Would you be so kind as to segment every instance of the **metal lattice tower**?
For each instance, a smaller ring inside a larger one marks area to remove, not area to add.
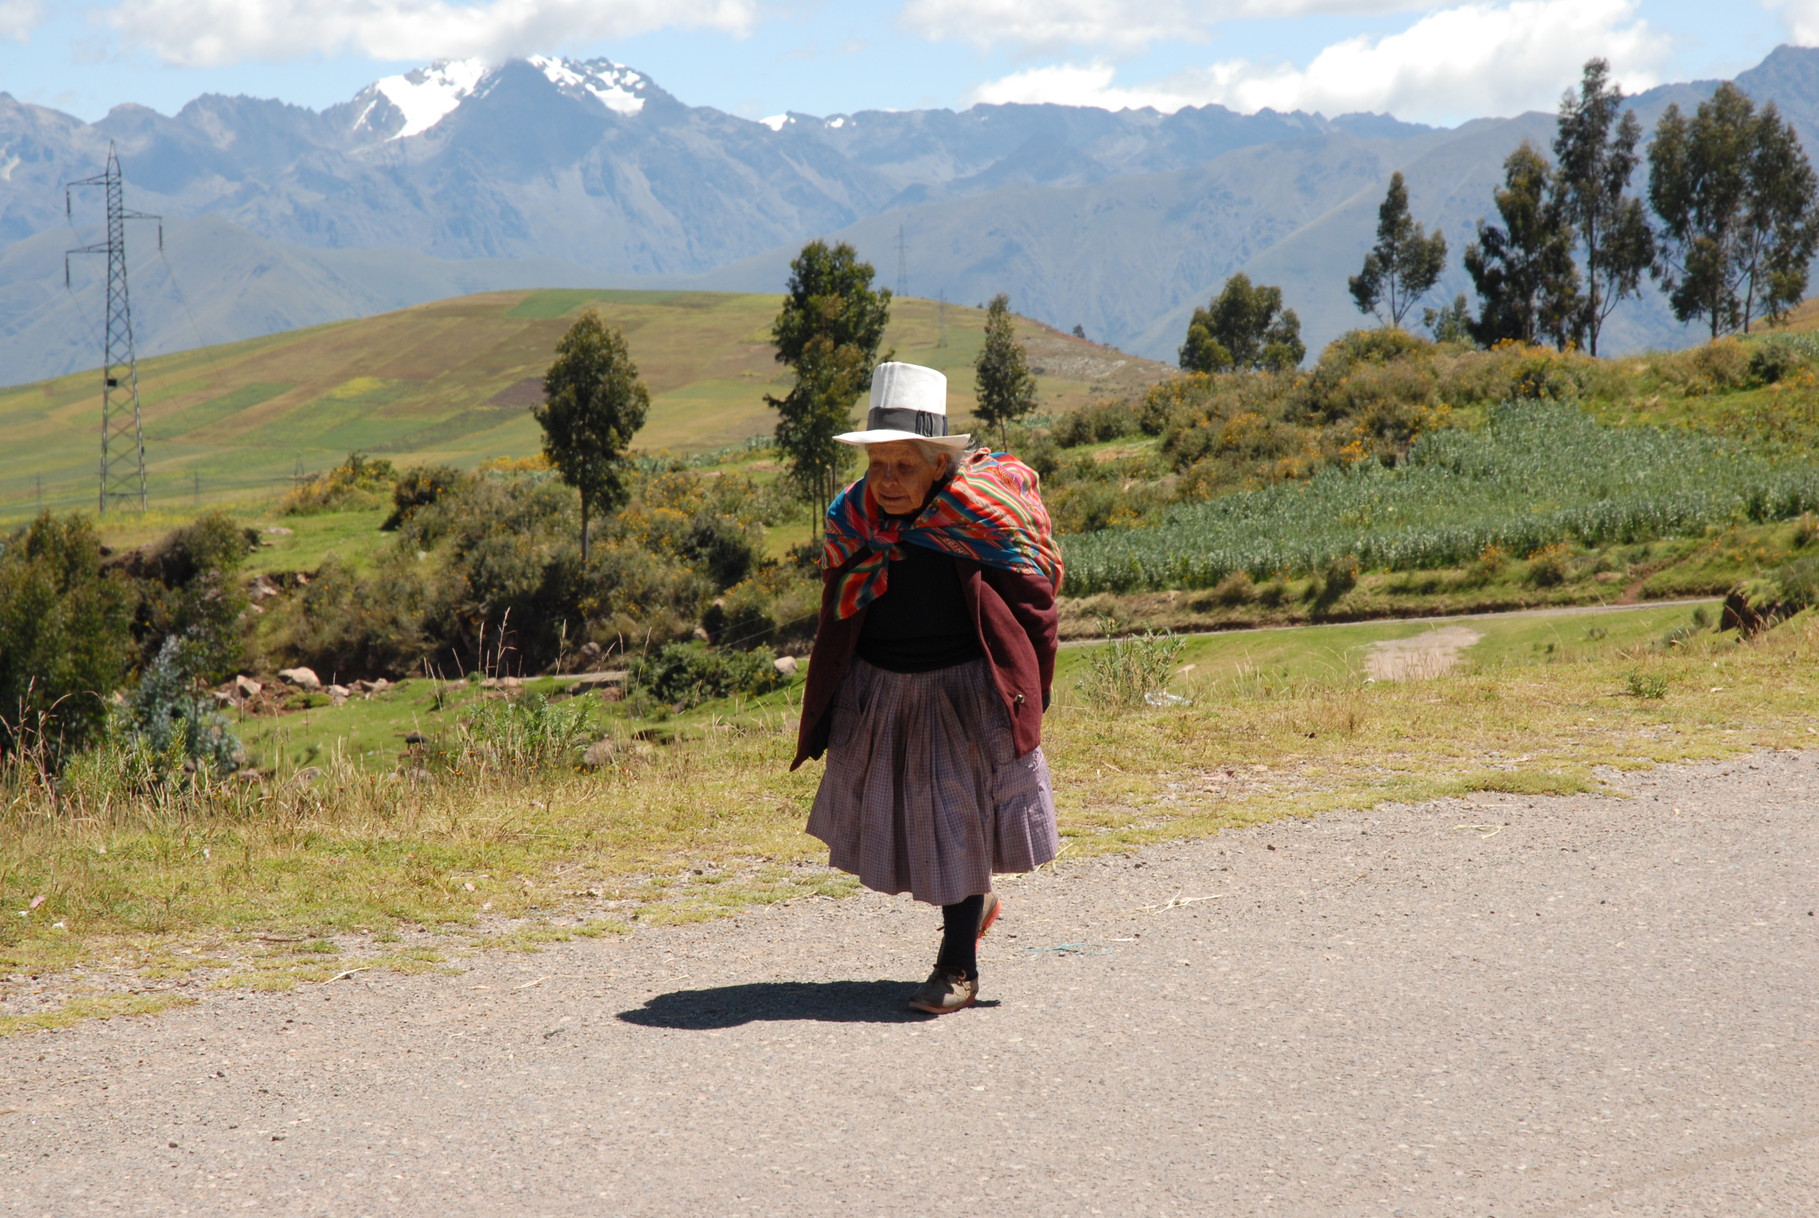
[[[114,146],[110,143],[105,169],[101,175],[69,183],[66,189],[66,215],[73,215],[72,193],[75,187],[100,186],[105,190],[107,241],[65,252],[66,288],[70,281],[69,258],[77,254],[105,254],[107,258],[107,297],[103,347],[101,447],[98,510],[104,515],[111,503],[135,499],[142,511],[147,503],[144,444],[129,299],[124,231],[126,220],[160,220],[158,242],[162,252],[161,217],[124,210],[121,174]]]

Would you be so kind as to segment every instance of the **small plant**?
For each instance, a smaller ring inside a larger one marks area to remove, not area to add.
[[[1165,701],[1167,683],[1174,675],[1184,640],[1170,632],[1157,633],[1146,629],[1142,635],[1120,635],[1120,625],[1115,618],[1100,614],[1100,627],[1106,641],[1084,653],[1088,672],[1077,681],[1077,689],[1093,705],[1122,710]]]
[[[1632,697],[1645,700],[1662,700],[1669,690],[1666,678],[1659,674],[1642,672],[1638,670],[1632,670],[1625,676],[1626,694]]]
[[[1792,545],[1796,548],[1804,548],[1819,540],[1819,517],[1810,512],[1802,514],[1795,522],[1792,537]]]
[[[242,746],[225,719],[207,700],[194,692],[192,680],[186,675],[182,643],[173,635],[167,638],[126,703],[127,719],[132,734],[142,740],[150,757],[164,761],[167,769],[223,775],[233,772],[243,759]]]
[[[522,773],[558,767],[568,762],[570,753],[586,741],[588,708],[580,699],[554,703],[532,691],[513,699],[481,702],[461,720],[455,748],[465,763],[493,771]]]

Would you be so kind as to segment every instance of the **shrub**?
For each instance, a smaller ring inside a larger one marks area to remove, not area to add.
[[[469,483],[468,476],[451,466],[438,465],[409,469],[393,483],[391,495],[394,510],[379,527],[386,531],[396,530],[419,509],[437,502],[446,495],[460,491]]]
[[[431,571],[412,554],[395,551],[381,555],[371,573],[358,574],[330,554],[311,581],[295,595],[274,603],[269,646],[286,661],[313,667],[326,678],[408,674],[436,649],[427,625],[435,595],[430,582]]]
[[[355,450],[328,473],[312,479],[293,489],[280,504],[279,512],[289,515],[306,515],[342,510],[377,507],[383,503],[383,496],[398,475],[391,461],[381,458],[371,458]]]
[[[773,562],[765,565],[746,580],[733,587],[703,615],[703,624],[716,646],[747,649],[763,645],[776,647],[809,641],[814,635],[820,600],[820,582],[809,571],[787,564]]]
[[[134,630],[141,641],[143,661],[149,664],[170,636],[181,639],[180,661],[186,674],[210,683],[228,677],[243,664],[244,640],[241,620],[249,600],[236,577],[246,558],[257,546],[257,533],[238,524],[224,512],[212,511],[175,530],[132,565],[142,577]]]
[[[1128,402],[1120,400],[1087,405],[1069,413],[1054,426],[1051,433],[1059,446],[1069,447],[1105,442],[1133,434],[1140,430],[1138,414]]]
[[[1529,565],[1527,575],[1529,581],[1538,587],[1553,587],[1565,582],[1567,574],[1567,561],[1570,549],[1562,544],[1552,544],[1538,549],[1528,556]]]
[[[1678,389],[1687,396],[1701,396],[1745,387],[1751,379],[1752,349],[1739,338],[1728,337],[1668,354],[1654,357],[1652,361],[1656,373],[1665,384]]]
[[[672,643],[634,658],[627,677],[630,690],[660,704],[684,710],[710,699],[735,695],[757,696],[781,687],[788,680],[775,668],[775,654],[768,646],[746,651],[715,650],[698,641]]]
[[[91,520],[76,512],[60,519],[47,512],[0,543],[0,749],[12,750],[28,723],[55,761],[97,739],[106,721],[109,697],[125,683],[135,654],[131,629],[132,593],[124,577],[102,574],[100,545]]]

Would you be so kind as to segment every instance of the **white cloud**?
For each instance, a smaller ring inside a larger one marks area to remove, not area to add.
[[[1652,86],[1672,47],[1636,15],[1640,0],[1513,0],[1508,4],[1474,3],[1427,14],[1401,32],[1377,38],[1359,36],[1325,47],[1304,67],[1231,59],[1143,86],[1115,86],[1115,69],[1104,61],[1033,69],[982,85],[969,96],[970,102],[1047,101],[1112,108],[1151,106],[1167,111],[1215,102],[1249,114],[1263,108],[1317,111],[1330,115],[1359,111],[1389,112],[1408,120],[1447,123],[1473,116],[1555,108],[1562,93],[1578,81],[1585,59],[1601,56],[1612,61],[1614,78],[1631,93]]]
[[[37,0],[0,0],[0,39],[23,42],[27,41],[29,34],[43,18],[43,5]]]
[[[1769,0],[1769,7],[1784,10],[1783,22],[1788,31],[1788,39],[1791,44],[1802,46],[1819,46],[1819,0]]]
[[[478,0],[467,4],[448,0],[125,0],[102,18],[130,43],[147,48],[168,65],[207,68],[249,60],[278,61],[353,53],[381,60],[499,58],[591,40],[630,36],[663,28],[708,28],[743,35],[755,21],[755,0]]]
[[[1245,18],[1275,18],[1322,14],[1378,15],[1427,8],[1427,0],[908,0],[900,15],[900,23],[910,32],[929,39],[965,41],[984,48],[1008,44],[1033,49],[1054,49],[1071,46],[1114,51],[1136,50],[1159,40],[1201,39],[1220,21]]]

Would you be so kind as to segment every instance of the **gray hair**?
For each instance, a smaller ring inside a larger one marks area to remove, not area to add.
[[[951,473],[957,464],[956,458],[960,455],[950,447],[936,444],[924,439],[909,440],[926,464],[934,465],[939,460],[945,458],[946,471]]]

